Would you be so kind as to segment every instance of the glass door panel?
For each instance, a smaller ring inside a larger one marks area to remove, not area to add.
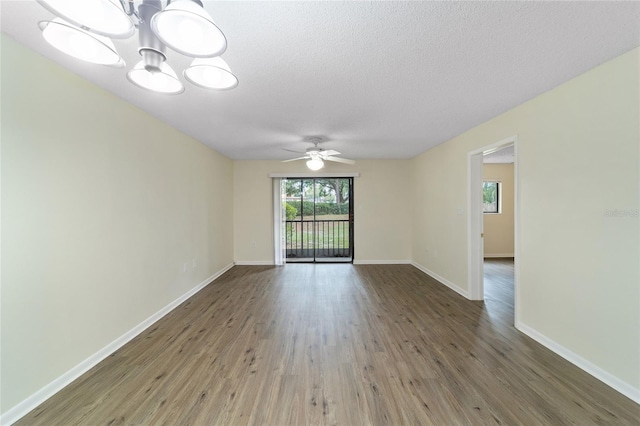
[[[353,178],[314,178],[312,179],[287,179],[285,183],[286,214],[285,237],[286,254],[287,262],[328,262],[351,262],[353,258],[353,209],[352,204]]]

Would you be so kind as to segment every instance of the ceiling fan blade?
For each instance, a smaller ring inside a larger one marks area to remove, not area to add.
[[[300,153],[306,153],[303,151],[298,151],[292,150],[285,148],[281,148],[281,149],[289,152]]]
[[[330,156],[325,158],[324,159],[324,160],[336,162],[341,163],[348,164],[352,165],[355,164],[355,160],[348,159],[344,158]]]
[[[288,162],[300,160],[311,158],[308,156],[302,156],[304,157],[293,158],[293,159],[284,160],[281,162]]]
[[[320,153],[322,156],[327,157],[331,156],[340,155],[340,152],[333,150],[321,150]]]

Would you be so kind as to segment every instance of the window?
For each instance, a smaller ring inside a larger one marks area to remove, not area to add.
[[[491,214],[497,214],[501,213],[501,202],[500,197],[501,187],[501,183],[496,181],[483,181],[483,212]]]

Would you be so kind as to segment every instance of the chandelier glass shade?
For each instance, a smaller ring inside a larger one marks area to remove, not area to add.
[[[151,29],[161,42],[176,51],[184,55],[199,58],[220,56],[226,49],[227,45],[226,39],[221,30],[217,27],[208,13],[200,6],[191,0],[178,0],[172,2],[163,10],[155,14],[151,20]]]
[[[39,25],[42,31],[43,36],[47,42],[61,51],[82,60],[97,64],[124,67],[124,64],[113,43],[109,38],[91,33],[65,21],[60,18],[56,18],[51,21],[41,21]]]
[[[127,15],[118,0],[37,0],[41,5],[54,14],[75,25],[86,28],[87,30],[97,34],[114,38],[127,38],[134,34],[135,28],[133,23]]]
[[[197,87],[218,90],[228,90],[238,86],[238,80],[224,60],[219,57],[227,48],[227,39],[204,8],[201,0],[180,0],[168,1],[164,9],[162,0],[143,0],[134,2],[130,0],[37,0],[43,7],[58,16],[52,20],[39,22],[39,26],[46,41],[59,50],[78,59],[96,64],[120,67],[126,66],[111,38],[127,38],[133,35],[137,28],[139,35],[139,53],[142,59],[127,75],[128,80],[138,87],[166,94],[176,94],[184,92],[184,85],[172,68],[166,62],[165,48],[168,47],[181,54],[195,59],[184,72],[184,78]]]
[[[229,90],[235,88],[238,84],[238,80],[224,60],[220,57],[212,58],[196,58],[184,72],[184,76],[188,81],[197,86],[208,89],[217,90]]]
[[[184,92],[184,86],[178,78],[174,70],[168,64],[164,63],[160,65],[159,70],[151,71],[147,69],[144,61],[140,61],[134,68],[127,73],[127,78],[135,85],[142,88],[156,92],[167,94],[178,94]]]

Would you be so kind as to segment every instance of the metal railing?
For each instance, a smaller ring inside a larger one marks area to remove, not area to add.
[[[351,257],[350,236],[350,220],[287,220],[285,228],[285,239],[286,255],[287,259],[296,259],[300,260],[324,258],[324,259],[337,258],[343,259]]]

